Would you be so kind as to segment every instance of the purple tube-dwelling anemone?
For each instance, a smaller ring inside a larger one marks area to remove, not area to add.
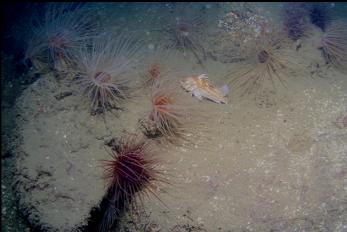
[[[40,70],[45,66],[53,65],[54,68],[63,69],[72,63],[72,59],[71,55],[74,50],[79,49],[82,44],[88,39],[89,39],[97,34],[97,26],[94,14],[82,4],[70,3],[59,4],[55,3],[48,3],[46,4],[36,4],[32,6],[33,14],[24,25],[26,34],[24,36],[24,42],[26,46],[25,51],[25,59],[30,61],[36,69]]]
[[[201,15],[195,16],[191,16],[179,15],[166,26],[165,27],[164,31],[167,36],[168,42],[168,47],[177,49],[182,50],[184,54],[188,53],[192,53],[200,64],[206,59],[206,53],[204,48],[202,44],[202,37],[204,33],[204,28],[203,19]]]
[[[135,76],[133,67],[136,65],[139,53],[140,44],[132,36],[121,34],[116,35],[110,34],[106,34],[92,40],[91,44],[87,44],[76,54],[75,58],[78,68],[78,76],[77,83],[81,85],[83,92],[91,99],[91,107],[93,111],[100,110],[103,112],[108,109],[119,107],[121,100],[127,98],[127,95],[125,91],[129,87],[129,83]]]
[[[163,171],[159,169],[160,161],[156,158],[155,151],[148,140],[141,139],[135,135],[131,135],[121,139],[121,140],[117,147],[112,149],[111,155],[111,159],[103,161],[104,163],[105,173],[104,178],[107,182],[108,186],[108,190],[102,206],[104,209],[103,215],[98,226],[98,231],[109,231],[110,228],[114,228],[119,220],[123,210],[130,206],[143,205],[143,198],[153,194],[157,199],[156,190],[160,185],[168,183],[164,176]]]
[[[308,7],[310,19],[311,23],[322,29],[324,32],[327,24],[331,19],[331,12],[330,10],[332,9],[330,4],[328,3],[308,3],[307,7]]]
[[[307,17],[309,13],[307,7],[302,3],[285,3],[282,9],[283,14],[283,18],[284,30],[287,34],[288,38],[293,39],[291,40],[296,40],[301,38],[307,34],[308,26]]]
[[[325,27],[326,29],[320,41],[318,48],[322,49],[323,55],[327,63],[332,65],[342,70],[347,70],[347,24],[340,21],[333,21]]]

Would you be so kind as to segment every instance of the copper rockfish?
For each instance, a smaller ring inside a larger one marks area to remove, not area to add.
[[[206,74],[202,74],[198,76],[196,76],[186,77],[180,81],[181,86],[187,91],[191,93],[193,97],[194,96],[201,100],[204,98],[220,104],[220,103],[227,104],[227,100],[226,96],[228,95],[229,91],[229,89],[227,85],[225,85],[219,88],[215,87],[214,85],[210,83],[207,75]]]

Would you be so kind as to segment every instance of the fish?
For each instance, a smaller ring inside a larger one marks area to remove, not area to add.
[[[229,89],[227,85],[223,85],[222,87],[218,88],[212,84],[209,80],[207,75],[206,74],[202,74],[198,76],[192,76],[181,79],[180,82],[182,88],[191,93],[192,96],[194,96],[200,100],[207,99],[219,104],[227,104],[227,99],[226,97],[229,93]]]

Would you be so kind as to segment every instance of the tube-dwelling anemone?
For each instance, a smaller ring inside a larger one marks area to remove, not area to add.
[[[152,87],[151,99],[151,103],[152,109],[149,115],[149,119],[154,123],[161,134],[167,137],[171,137],[180,136],[183,131],[183,123],[184,113],[183,108],[178,98],[177,93],[177,89],[173,86],[165,86],[161,83],[158,83]]]
[[[329,9],[330,11],[329,4],[327,3],[311,3],[308,5],[309,15],[311,23],[317,26],[323,30],[321,31],[325,31],[327,24],[331,19]]]
[[[162,68],[160,64],[158,63],[152,63],[150,64],[149,64],[146,75],[146,79],[145,83],[151,85],[152,85],[160,79],[161,79],[162,73]]]
[[[176,71],[173,67],[174,66],[171,61],[175,59],[172,58],[174,57],[178,54],[174,51],[169,49],[165,49],[160,47],[149,53],[146,59],[146,63],[144,68],[143,81],[144,86],[150,87],[151,86],[155,84],[155,83],[162,82],[169,79]]]
[[[322,51],[324,58],[327,63],[332,65],[342,70],[347,70],[347,24],[340,21],[333,21],[327,25],[326,29],[320,41],[319,47]]]
[[[231,88],[240,94],[241,97],[246,96],[252,96],[259,107],[268,107],[275,104],[275,100],[274,97],[278,91],[278,88],[283,87],[287,87],[287,81],[295,76],[293,72],[299,70],[297,63],[297,57],[293,54],[291,54],[289,49],[285,49],[288,45],[285,39],[278,33],[272,33],[269,37],[265,37],[254,44],[254,51],[253,56],[248,63],[245,63],[243,67],[237,71],[229,73],[230,82]]]
[[[91,107],[93,111],[99,111],[103,112],[106,110],[119,107],[122,100],[128,97],[128,95],[125,90],[129,87],[129,83],[134,77],[135,73],[133,67],[137,64],[138,52],[141,45],[134,38],[129,35],[122,34],[118,35],[103,35],[97,38],[93,39],[91,45],[87,44],[77,53],[75,58],[78,68],[78,76],[77,83],[81,85],[83,92],[91,99]]]
[[[308,25],[307,22],[308,9],[307,8],[303,3],[285,3],[282,9],[283,13],[283,20],[284,30],[289,38],[293,40],[296,40],[301,38],[307,34]]]
[[[103,206],[105,210],[99,225],[99,231],[108,231],[116,226],[123,211],[129,206],[136,206],[139,204],[143,204],[143,198],[152,195],[158,198],[156,194],[157,187],[168,182],[164,177],[163,171],[159,169],[160,162],[156,157],[155,151],[148,140],[145,140],[135,135],[131,135],[120,139],[120,142],[117,147],[113,148],[110,154],[112,159],[108,160],[104,160],[105,173],[104,177],[108,184],[108,189]]]
[[[192,53],[200,64],[206,60],[206,52],[202,44],[202,37],[204,34],[204,28],[203,19],[201,15],[196,16],[192,16],[188,17],[184,15],[181,15],[176,17],[174,21],[172,19],[168,26],[165,26],[164,31],[167,36],[168,40],[168,47],[177,49],[181,50],[185,54]]]
[[[73,61],[71,54],[90,38],[96,35],[97,31],[97,26],[94,14],[82,4],[70,3],[60,4],[50,3],[40,5],[40,4],[31,6],[33,13],[32,17],[24,24],[25,28],[24,43],[26,45],[24,57],[25,60],[30,60],[34,67],[39,70],[47,66],[53,65],[53,67],[64,71]]]
[[[186,126],[184,125],[188,122],[185,120],[189,118],[184,105],[182,101],[178,96],[178,86],[171,84],[167,84],[167,82],[160,81],[152,85],[150,98],[151,106],[148,114],[146,119],[140,121],[142,126],[143,132],[147,137],[152,138],[162,138],[169,142],[177,142],[179,138],[183,137],[186,131]]]

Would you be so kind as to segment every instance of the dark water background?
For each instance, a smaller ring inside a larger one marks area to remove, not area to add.
[[[17,208],[16,199],[12,189],[12,182],[14,166],[15,154],[13,154],[12,149],[16,142],[16,138],[12,137],[12,131],[15,130],[15,116],[12,109],[16,99],[26,87],[40,77],[39,75],[28,75],[28,65],[23,60],[23,53],[25,48],[19,38],[16,39],[15,26],[21,21],[31,17],[33,5],[21,3],[1,3],[1,13],[2,17],[1,34],[2,38],[1,49],[1,92],[2,96],[1,101],[1,132],[2,136],[1,163],[2,168],[1,175],[2,211],[2,231],[29,231],[30,226],[26,222]],[[121,9],[123,15],[132,17],[128,13],[141,15],[141,13],[145,12],[152,7],[157,7],[166,9],[182,3],[119,3],[97,4],[91,3],[89,4],[96,9],[111,6]],[[347,3],[326,3],[332,6],[334,4],[333,11],[336,17],[347,19]],[[282,6],[282,3],[258,3],[259,6],[269,11],[275,10]],[[202,8],[208,5],[212,8],[219,8],[223,9],[225,3],[197,3],[194,5]],[[37,3],[34,7],[39,8],[44,6]]]

